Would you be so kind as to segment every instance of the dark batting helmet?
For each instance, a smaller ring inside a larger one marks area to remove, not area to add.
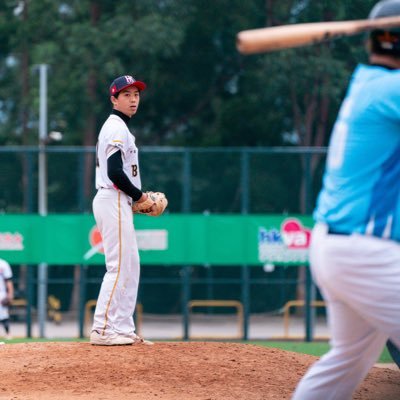
[[[388,55],[400,58],[400,28],[392,28],[388,29],[378,29],[371,31],[370,35],[371,47],[371,51],[372,53]],[[369,19],[374,19],[395,16],[400,16],[400,0],[381,0],[370,10]]]

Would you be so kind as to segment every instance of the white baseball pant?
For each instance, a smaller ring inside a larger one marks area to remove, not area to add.
[[[99,189],[93,201],[93,210],[97,226],[101,234],[104,248],[106,267],[106,272],[100,290],[95,311],[92,331],[96,330],[102,334],[107,335],[115,332],[124,335],[132,335],[135,330],[133,315],[136,305],[139,281],[140,269],[138,248],[134,228],[131,198],[121,191],[113,189]]]
[[[328,321],[331,334],[331,350],[312,366],[300,382],[293,396],[293,400],[348,400],[379,357],[389,336],[399,349],[400,347],[400,244],[393,241],[355,234],[349,236],[328,234],[326,224],[317,224],[313,231],[310,253],[310,259],[313,276],[327,304]]]

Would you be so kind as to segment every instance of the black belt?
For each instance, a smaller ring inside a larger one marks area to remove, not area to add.
[[[343,232],[337,231],[329,227],[328,228],[328,232],[327,232],[328,234],[339,235],[350,235],[350,233]]]

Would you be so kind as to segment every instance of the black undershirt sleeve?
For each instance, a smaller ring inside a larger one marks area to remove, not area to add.
[[[142,191],[133,185],[123,170],[122,156],[120,150],[119,150],[107,158],[107,172],[108,176],[113,183],[121,190],[131,197],[135,201],[139,200],[142,195]]]

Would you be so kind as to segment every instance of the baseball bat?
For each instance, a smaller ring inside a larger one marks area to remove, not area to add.
[[[349,36],[373,29],[380,29],[400,26],[400,16],[394,16],[368,20],[357,20],[309,23],[286,25],[241,31],[237,34],[236,45],[239,52],[243,54],[253,54],[309,45],[332,39],[341,36]]]

